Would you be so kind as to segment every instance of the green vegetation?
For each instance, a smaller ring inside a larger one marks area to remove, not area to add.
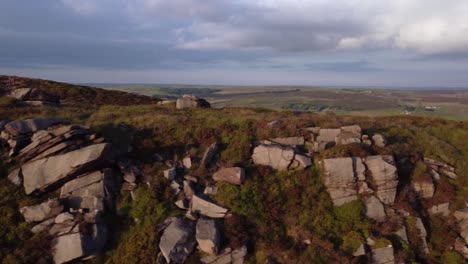
[[[437,192],[433,202],[445,201],[448,197],[457,199],[451,209],[458,209],[464,206],[464,198],[468,196],[468,127],[466,123],[440,119],[409,116],[371,117],[307,113],[279,112],[258,108],[232,108],[176,111],[173,105],[138,104],[129,106],[101,105],[90,107],[74,104],[59,108],[12,107],[2,101],[0,105],[0,119],[20,119],[45,116],[62,116],[70,123],[85,124],[108,138],[121,149],[133,146],[132,158],[141,162],[145,174],[152,177],[150,186],[141,185],[135,193],[137,199],[133,202],[128,193],[122,193],[117,216],[108,220],[116,235],[107,252],[96,261],[112,263],[154,263],[158,253],[157,245],[160,235],[156,229],[167,217],[183,213],[173,206],[171,191],[162,175],[162,168],[153,164],[152,156],[157,153],[168,159],[178,160],[188,152],[194,151],[199,156],[212,142],[218,142],[221,147],[215,161],[222,166],[241,166],[246,168],[246,181],[241,187],[217,182],[219,192],[214,198],[219,204],[230,209],[234,217],[225,220],[224,233],[230,239],[225,243],[234,248],[246,242],[250,253],[248,263],[264,263],[268,258],[286,263],[346,263],[352,254],[367,237],[376,237],[378,247],[389,245],[393,226],[387,230],[377,223],[366,220],[364,203],[356,201],[335,208],[324,186],[317,165],[304,171],[284,173],[260,166],[252,166],[249,160],[253,141],[274,137],[302,135],[302,128],[311,126],[330,127],[359,124],[366,134],[381,133],[389,140],[388,148],[364,148],[352,145],[336,147],[315,156],[316,160],[325,157],[386,154],[403,156],[416,164],[415,169],[401,175],[402,182],[417,179],[426,172],[426,166],[418,161],[424,156],[453,164],[459,177],[454,180],[443,179],[437,183]],[[34,235],[29,232],[31,226],[23,222],[18,210],[20,206],[35,203],[35,197],[25,197],[23,190],[8,183],[6,179],[7,168],[0,163],[0,257],[4,263],[27,262],[41,258],[50,263],[50,256],[43,256],[49,245],[48,237],[43,234]],[[460,255],[449,250],[454,240],[453,226],[440,217],[431,217],[428,228],[430,256],[424,257],[419,250],[420,241],[413,217],[408,219],[408,236],[414,252],[405,242],[395,248],[404,259],[448,263],[460,263]],[[203,181],[213,183],[210,177],[213,171],[193,168],[191,173]],[[410,196],[403,193],[396,205],[412,211]],[[86,92],[66,91],[56,88],[67,97],[88,96]],[[281,121],[277,128],[269,128],[266,124],[274,120]],[[421,203],[422,211],[432,205]]]

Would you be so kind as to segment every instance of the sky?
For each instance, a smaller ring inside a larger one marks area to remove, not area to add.
[[[221,0],[0,0],[0,74],[24,76],[79,83],[159,83],[182,84],[268,85],[294,85],[432,87],[468,87],[468,0]]]

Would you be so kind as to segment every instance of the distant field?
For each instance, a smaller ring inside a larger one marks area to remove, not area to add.
[[[405,114],[423,116],[443,118],[455,120],[468,120],[468,89],[450,90],[409,90],[387,89],[353,88],[290,87],[285,86],[277,87],[259,87],[195,86],[165,85],[161,86],[145,85],[100,85],[104,88],[123,91],[170,99],[175,99],[184,94],[191,94],[203,97],[211,102],[213,107],[219,108],[229,106],[236,106],[259,107],[280,110],[305,111],[314,112],[334,111],[338,114],[367,115],[374,116],[401,115]],[[426,107],[433,108],[428,111]]]

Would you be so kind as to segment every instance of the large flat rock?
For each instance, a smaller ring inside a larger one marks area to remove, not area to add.
[[[351,201],[357,200],[357,186],[355,174],[353,166],[353,159],[349,157],[344,158],[325,159],[322,162],[324,173],[324,183],[327,188],[327,190],[331,197],[335,206],[339,206]]]
[[[90,227],[89,233],[74,232],[60,236],[53,240],[52,245],[52,252],[55,264],[67,263],[74,260],[78,260],[87,257],[103,250],[108,238],[108,233],[107,228],[103,225],[95,224]]]
[[[104,143],[89,146],[64,154],[34,161],[26,164],[22,166],[23,182],[26,194],[29,194],[35,191],[42,191],[51,185],[63,179],[83,173],[106,161],[112,157],[110,146],[109,144]]]
[[[370,156],[365,159],[365,163],[368,169],[371,173],[373,179],[377,187],[376,194],[380,201],[386,204],[393,204],[396,196],[398,181],[397,169],[395,166],[395,162],[393,156],[389,155],[382,156],[378,155],[376,156]]]

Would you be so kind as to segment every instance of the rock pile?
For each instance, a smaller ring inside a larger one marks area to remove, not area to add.
[[[430,167],[430,173],[434,180],[437,181],[440,179],[440,175],[442,175],[448,177],[452,179],[456,179],[457,178],[457,174],[455,173],[455,169],[454,167],[450,165],[436,160],[425,158],[424,157],[424,161],[427,166]]]
[[[11,142],[20,140],[25,144],[8,144],[11,148],[10,155],[16,157],[21,166],[9,173],[8,179],[16,185],[23,185],[26,194],[40,193],[60,187],[60,198],[49,200],[37,205],[22,207],[20,211],[27,222],[35,224],[31,231],[35,233],[42,232],[47,232],[54,237],[52,244],[52,252],[55,263],[64,263],[89,257],[104,249],[108,238],[108,231],[102,215],[114,212],[114,202],[117,195],[120,182],[120,176],[113,168],[115,155],[109,143],[103,143],[104,139],[97,136],[84,127],[73,125],[55,127],[63,120],[54,118],[47,119],[34,119],[11,122],[5,125],[1,137]]]
[[[60,97],[47,92],[41,89],[37,88],[18,88],[10,91],[10,96],[19,100],[22,104],[32,106],[58,106],[60,103]]]
[[[177,109],[194,108],[210,108],[211,106],[209,102],[202,98],[197,97],[192,95],[183,95],[181,98],[177,99],[176,103],[176,107]]]
[[[227,209],[215,203],[209,196],[216,192],[216,187],[203,184],[198,178],[190,175],[188,170],[192,165],[192,157],[185,157],[182,162],[168,162],[166,163],[174,166],[164,171],[164,177],[169,180],[170,186],[174,189],[174,193],[177,198],[175,205],[180,209],[185,211],[185,217],[171,218],[167,219],[161,238],[159,245],[161,252],[161,257],[167,263],[183,263],[192,253],[197,245],[199,250],[206,256],[202,258],[201,263],[233,263],[229,260],[237,261],[235,263],[243,263],[243,260],[247,253],[245,248],[233,250],[229,248],[222,248],[221,234],[222,220],[230,215]],[[244,169],[239,167],[234,167],[230,168],[221,168],[211,176],[214,181],[221,181],[235,185],[240,185],[244,182],[245,174]],[[203,156],[199,165],[202,167],[209,167],[211,161],[215,155],[217,150],[216,144],[212,144],[207,150]]]
[[[374,141],[374,145],[380,147],[385,147],[385,139],[382,135],[378,134],[373,135],[371,142],[368,135],[361,135],[361,127],[358,125],[352,125],[350,126],[345,126],[338,128],[328,128],[312,127],[306,128],[306,131],[310,132],[310,138],[308,143],[312,145],[313,152],[320,152],[336,145],[360,144],[360,143],[371,146]]]

